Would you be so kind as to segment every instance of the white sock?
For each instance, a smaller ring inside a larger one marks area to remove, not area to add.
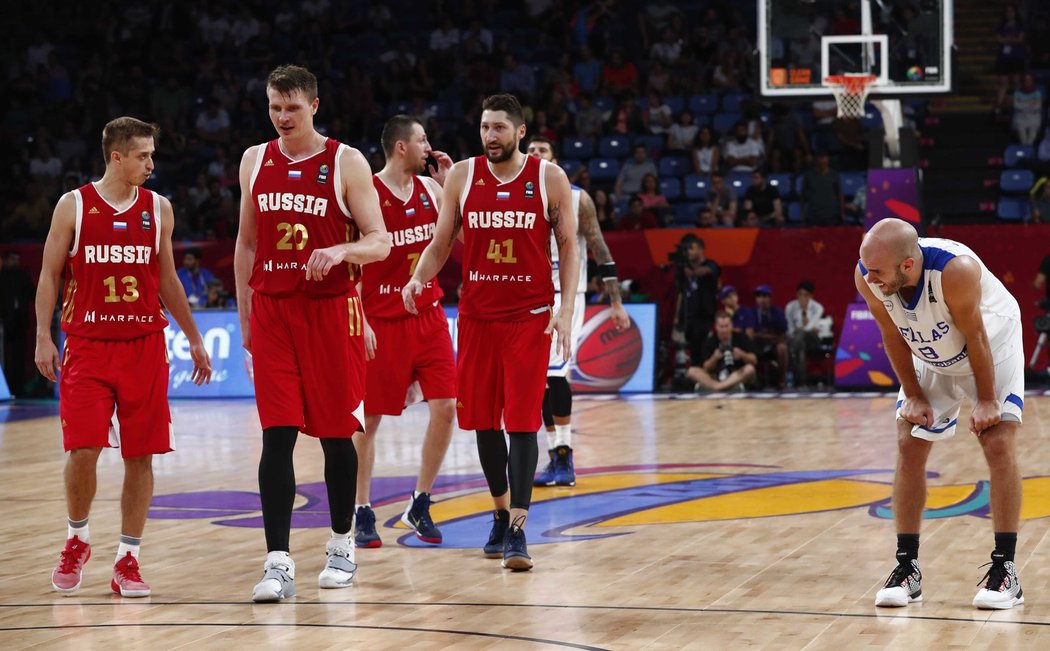
[[[425,492],[413,490],[412,497],[413,500],[421,495],[425,494]]]
[[[371,508],[371,505],[369,501],[368,503],[360,504],[355,504],[355,511],[360,508],[364,507]]]
[[[127,553],[131,553],[134,558],[138,561],[141,543],[141,538],[134,537],[125,535],[121,535],[119,543],[115,562],[119,562],[126,557]]]
[[[556,424],[555,427],[555,447],[566,446],[571,448],[571,424],[560,425]]]
[[[272,551],[267,554],[265,565],[267,566],[279,564],[287,566],[289,568],[288,573],[289,577],[294,579],[295,571],[295,564],[289,552],[285,551]]]
[[[79,540],[85,543],[89,543],[89,535],[88,518],[84,518],[82,521],[74,521],[67,519],[67,539],[71,539],[75,536],[79,538]]]
[[[546,430],[546,434],[548,445],[548,450],[553,450],[557,447],[556,438],[556,430]]]
[[[329,533],[332,540],[336,540],[349,541],[351,534],[352,530],[345,533],[338,533],[333,530]]]

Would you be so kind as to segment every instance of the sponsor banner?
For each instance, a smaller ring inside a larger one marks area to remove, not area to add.
[[[884,350],[881,333],[878,326],[865,301],[848,304],[835,361],[835,387],[893,387],[897,385],[894,373]]]

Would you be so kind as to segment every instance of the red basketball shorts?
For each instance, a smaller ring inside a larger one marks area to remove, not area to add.
[[[166,453],[174,449],[167,393],[169,375],[164,333],[159,331],[148,335],[125,341],[96,340],[69,335],[65,340],[59,384],[60,408],[64,447],[66,451],[89,447],[120,447],[123,458]],[[120,434],[113,428],[114,409]]]
[[[255,292],[253,296],[250,317],[251,342],[257,406],[263,429],[276,426],[293,426],[311,436],[322,438],[346,438],[363,429],[363,401],[365,386],[365,367],[362,312],[359,296],[344,296],[319,298],[293,297],[274,298]]]
[[[441,306],[434,306],[418,315],[400,319],[369,319],[376,338],[375,358],[367,362],[367,390],[365,400],[365,414],[400,415],[404,409],[407,390],[413,381],[418,381],[424,398],[428,400],[455,398],[456,378],[455,359],[447,319]]]
[[[550,335],[543,333],[551,318],[548,310],[524,320],[509,322],[477,320],[460,315],[458,323],[458,349],[457,372],[458,378],[457,407],[459,427],[466,430],[497,429],[518,432],[536,432],[541,424],[541,409],[546,380]]]

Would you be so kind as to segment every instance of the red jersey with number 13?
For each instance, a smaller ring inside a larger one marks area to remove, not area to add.
[[[132,204],[119,212],[101,196],[92,182],[73,191],[75,203],[75,233],[66,268],[66,284],[61,313],[61,327],[66,334],[100,340],[130,340],[163,330],[168,323],[160,306],[159,293],[159,252],[161,240],[160,197],[147,189],[137,186]]]
[[[356,230],[343,199],[339,158],[347,146],[329,137],[325,143],[324,149],[307,158],[292,161],[282,150],[278,139],[267,143],[256,162],[249,186],[257,220],[257,245],[250,285],[255,291],[274,297],[301,295],[320,297],[357,294],[354,287],[358,274],[357,266],[348,263],[334,266],[322,280],[306,280],[305,267],[313,251],[352,241],[356,235]]]
[[[523,167],[513,179],[502,183],[491,171],[485,155],[468,160],[468,178],[461,196],[462,227],[464,232],[463,283],[459,311],[467,317],[486,320],[519,320],[553,303],[554,289],[552,280],[550,246],[551,227],[547,216],[547,200],[544,174],[548,161],[526,155]]]
[[[407,201],[403,201],[377,176],[373,176],[374,185],[377,191],[384,221],[392,246],[389,256],[384,260],[369,263],[364,269],[362,275],[362,297],[366,316],[371,317],[397,319],[412,316],[405,308],[401,295],[402,288],[411,278],[422,252],[433,238],[438,212],[434,198],[420,176],[414,176],[412,193]],[[440,300],[443,295],[436,277],[425,285],[422,293],[416,300],[417,309],[422,310]]]

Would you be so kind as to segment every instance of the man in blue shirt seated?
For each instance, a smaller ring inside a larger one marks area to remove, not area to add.
[[[186,249],[183,259],[183,266],[176,272],[185,290],[189,303],[192,308],[202,307],[207,298],[207,283],[215,278],[214,274],[201,266],[201,250],[196,247]]]

